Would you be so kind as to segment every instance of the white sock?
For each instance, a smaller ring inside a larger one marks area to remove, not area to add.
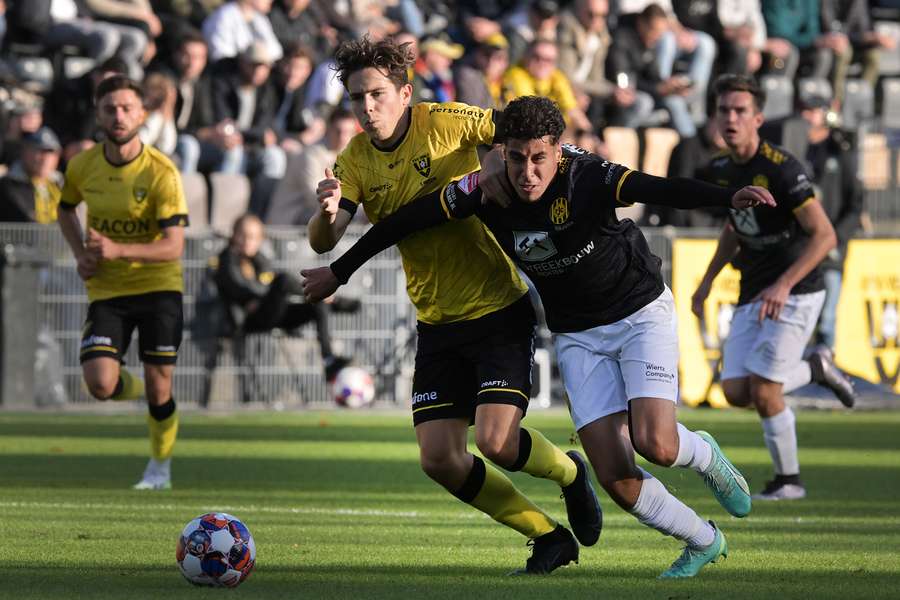
[[[799,463],[795,420],[795,416],[791,409],[788,407],[779,414],[761,420],[764,433],[764,439],[771,456],[776,474],[785,475],[792,475],[799,474]]]
[[[672,466],[685,467],[690,468],[701,474],[708,469],[712,459],[712,449],[711,445],[694,432],[689,430],[680,423],[677,423],[677,428],[679,439],[679,445],[678,454],[675,461]]]
[[[644,469],[638,467],[644,477],[637,501],[630,511],[640,522],[666,535],[671,536],[695,548],[710,546],[715,538],[715,531],[709,523],[701,519],[694,511],[668,492],[665,486]]]
[[[804,386],[808,384],[812,381],[811,369],[808,361],[804,360],[798,363],[795,368],[791,369],[787,379],[783,384],[782,390],[785,394]]]

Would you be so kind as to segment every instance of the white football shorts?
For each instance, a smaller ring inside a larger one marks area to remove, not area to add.
[[[667,399],[677,403],[678,395],[678,351],[677,326],[673,297],[667,286],[659,297],[631,315],[614,323],[579,332],[554,334],[554,342],[561,375],[568,395],[571,415],[577,430],[605,416],[627,410],[627,400],[643,397]]]
[[[768,318],[761,322],[758,317],[762,302],[756,301],[737,307],[733,315],[729,332],[723,347],[723,364],[721,376],[722,380],[746,377],[753,373],[772,381],[783,383],[787,381],[789,375],[802,361],[805,348],[816,326],[825,298],[825,290],[806,294],[789,295],[777,321]]]

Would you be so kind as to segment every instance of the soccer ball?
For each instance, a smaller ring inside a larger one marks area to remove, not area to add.
[[[333,384],[334,399],[339,406],[350,408],[360,408],[370,405],[374,399],[375,392],[373,379],[369,373],[360,367],[349,366],[341,369],[337,374]]]
[[[202,515],[192,520],[186,525],[178,539],[176,558],[183,576],[190,582],[199,586],[235,587],[248,578],[255,564],[256,550],[253,538],[245,525],[233,516],[225,513],[217,512]]]

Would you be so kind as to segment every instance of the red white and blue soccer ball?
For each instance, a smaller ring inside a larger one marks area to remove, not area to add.
[[[335,402],[340,406],[353,409],[366,407],[373,402],[375,395],[375,390],[373,378],[366,370],[355,366],[348,366],[341,369],[337,374],[333,384],[333,391]]]
[[[248,578],[254,567],[256,555],[255,543],[248,529],[240,520],[226,513],[215,512],[205,514],[191,520],[185,527],[179,537],[176,553],[177,562],[182,573],[189,582],[202,586],[235,587]]]

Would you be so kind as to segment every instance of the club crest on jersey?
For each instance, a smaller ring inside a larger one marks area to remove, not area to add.
[[[549,214],[551,222],[555,225],[560,225],[566,222],[569,217],[569,210],[568,199],[565,197],[558,197],[551,205]]]
[[[752,185],[768,189],[769,182],[768,178],[764,175],[755,175],[752,181]]]
[[[548,232],[534,231],[514,231],[516,253],[523,261],[534,262],[539,262],[557,254],[557,250]]]
[[[430,155],[425,154],[412,159],[412,163],[416,170],[421,176],[426,178],[430,175],[431,171],[431,166]]]
[[[133,190],[133,194],[136,202],[141,203],[147,198],[148,189],[144,187],[134,187]]]

